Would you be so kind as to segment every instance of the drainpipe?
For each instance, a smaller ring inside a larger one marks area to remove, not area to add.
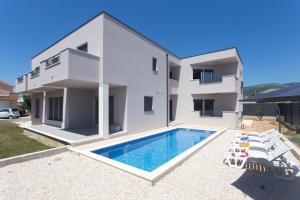
[[[167,117],[166,121],[166,125],[168,128],[169,124],[169,65],[168,58],[168,54],[166,54],[166,90],[167,88],[166,93],[166,99],[167,101],[166,106],[167,104],[166,112],[167,110],[166,117]]]

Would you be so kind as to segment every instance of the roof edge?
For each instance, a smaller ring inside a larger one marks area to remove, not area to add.
[[[215,53],[223,51],[230,50],[234,49],[236,52],[238,56],[238,57],[242,64],[243,64],[243,62],[240,55],[238,50],[237,47],[227,47],[229,48],[225,48],[211,51],[197,54],[194,55],[181,58],[182,59],[186,59],[194,57],[208,54]]]

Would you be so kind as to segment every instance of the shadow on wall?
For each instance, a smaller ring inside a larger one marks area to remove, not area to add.
[[[276,178],[273,176],[247,170],[241,177],[232,184],[234,186],[246,195],[253,199],[264,199],[281,200],[285,199],[294,200],[292,199],[299,200],[300,198],[300,177],[296,177],[292,181],[287,181]]]

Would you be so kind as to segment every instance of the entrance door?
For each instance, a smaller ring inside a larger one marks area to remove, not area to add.
[[[114,96],[109,96],[109,125],[110,125],[114,124]]]
[[[95,122],[96,127],[97,126],[99,122],[99,117],[98,119],[99,115],[99,104],[98,106],[99,102],[98,97],[96,97],[94,102],[95,110],[94,108],[95,112],[94,114],[96,115],[94,116]]]
[[[170,100],[169,108],[169,112],[170,116],[169,117],[170,121],[174,120],[172,118],[173,113],[172,115],[172,100]]]

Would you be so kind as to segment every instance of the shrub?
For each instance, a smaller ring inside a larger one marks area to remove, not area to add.
[[[264,108],[262,106],[256,105],[255,104],[254,109],[255,113],[259,120],[261,120],[263,118],[264,114]]]

